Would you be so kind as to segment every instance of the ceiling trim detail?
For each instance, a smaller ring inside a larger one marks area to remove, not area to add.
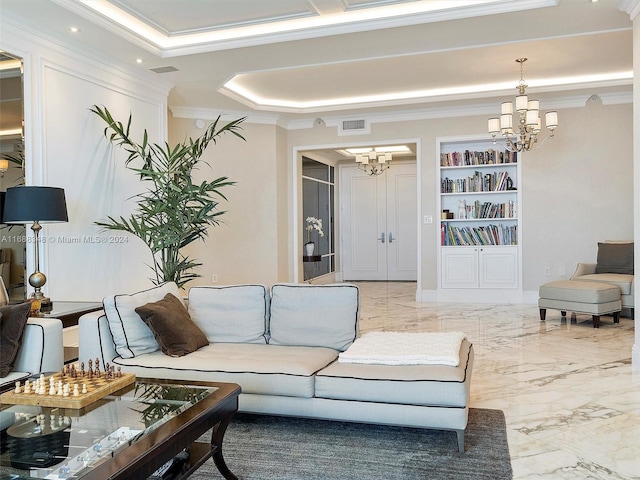
[[[364,113],[358,115],[340,116],[322,116],[325,127],[339,127],[342,121],[357,119],[364,119],[371,124],[461,117],[479,115],[490,115],[495,114],[496,105],[487,103],[483,105],[451,107],[440,107],[428,108],[404,112],[395,112],[374,114]],[[251,111],[223,111],[215,109],[198,108],[170,105],[169,109],[174,117],[179,118],[213,120],[220,116],[225,120],[242,117],[246,117],[246,123],[274,125],[290,130],[311,129],[316,125],[317,118],[309,118],[287,122],[280,119],[277,114],[262,114]],[[589,94],[567,96],[557,99],[545,101],[545,106],[551,109],[574,108],[585,107],[593,96]],[[597,95],[603,105],[633,104],[633,92],[626,93],[605,93]]]
[[[419,0],[397,4],[354,9],[346,11],[266,23],[260,26],[252,25],[182,34],[166,33],[143,21],[107,0],[51,0],[56,3],[127,39],[133,43],[163,58],[189,54],[202,53],[228,49],[372,30],[497,14],[554,6],[558,5],[559,0],[442,0],[438,2]]]
[[[254,93],[235,86],[232,79],[219,89],[219,92],[255,110],[264,110],[293,113],[313,113],[317,112],[341,110],[345,108],[366,108],[398,105],[429,101],[434,102],[454,98],[467,100],[507,94],[513,90],[513,82],[501,84],[483,85],[474,86],[471,90],[468,86],[455,89],[408,91],[358,97],[320,99],[313,102],[296,102],[283,99],[271,99],[261,98]],[[529,93],[561,91],[565,91],[577,88],[597,88],[629,85],[633,84],[633,71],[612,73],[607,75],[595,75],[591,76],[529,81]]]

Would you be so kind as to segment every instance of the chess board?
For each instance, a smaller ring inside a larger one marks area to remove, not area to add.
[[[122,373],[114,378],[105,378],[104,373],[101,377],[94,376],[90,378],[88,376],[72,378],[59,372],[44,377],[46,393],[40,394],[32,390],[30,393],[23,393],[24,387],[21,387],[21,392],[17,393],[13,390],[0,394],[0,403],[6,404],[29,405],[78,409],[82,408],[102,398],[135,382],[136,374]],[[69,397],[56,394],[52,395],[49,392],[49,378],[53,378],[56,385],[59,380],[70,385]],[[73,395],[73,384],[78,384],[80,393],[76,396]],[[82,384],[86,385],[86,393],[82,393]]]

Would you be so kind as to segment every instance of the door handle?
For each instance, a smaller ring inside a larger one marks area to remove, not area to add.
[[[381,234],[381,236],[378,240],[382,242],[380,243],[385,243],[385,234],[383,231]]]
[[[389,243],[392,243],[393,241],[393,237],[391,232],[389,232],[388,239]]]

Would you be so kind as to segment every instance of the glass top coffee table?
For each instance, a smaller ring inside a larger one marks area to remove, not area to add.
[[[81,409],[18,405],[0,405],[1,450],[0,459],[0,473],[3,478],[20,478],[16,474],[28,478],[101,480],[112,479],[144,479],[156,474],[158,479],[164,467],[178,455],[186,459],[180,466],[180,474],[176,478],[186,478],[211,457],[226,480],[238,478],[227,468],[222,455],[222,444],[225,431],[238,407],[239,386],[235,384],[200,382],[185,384],[177,381],[150,379],[137,379],[135,383],[102,398]],[[198,438],[211,430],[211,443],[197,442]]]

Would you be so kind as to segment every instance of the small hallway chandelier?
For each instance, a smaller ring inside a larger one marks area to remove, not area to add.
[[[358,168],[363,171],[372,176],[376,176],[381,174],[390,167],[390,163],[392,159],[392,153],[380,151],[376,148],[373,148],[369,151],[365,151],[361,153],[356,153],[355,160],[358,164]]]
[[[510,101],[501,103],[501,114],[499,118],[495,117],[488,120],[488,131],[492,135],[494,143],[496,143],[496,137],[499,133],[505,138],[506,146],[509,150],[520,152],[534,149],[543,144],[538,142],[538,135],[541,130],[541,120],[539,114],[540,100],[529,100],[525,92],[526,85],[523,78],[523,66],[528,58],[519,58],[514,61],[520,64],[520,80],[517,87],[519,93],[515,98],[516,125],[513,124],[514,108],[514,103]],[[554,136],[554,132],[558,125],[558,111],[548,111],[545,115],[545,123],[550,132],[550,138]]]

